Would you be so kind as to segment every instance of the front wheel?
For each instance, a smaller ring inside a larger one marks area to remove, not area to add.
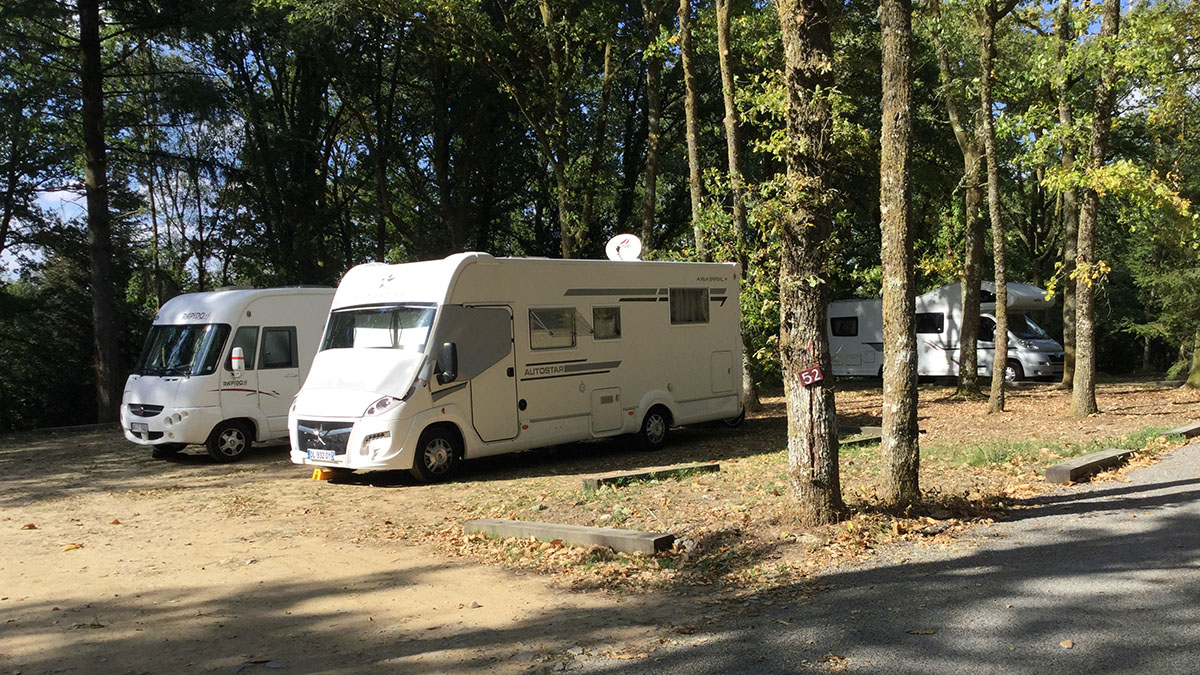
[[[669,413],[659,405],[647,412],[637,436],[639,448],[646,451],[655,451],[661,449],[666,443],[669,432],[670,422]]]
[[[430,428],[423,433],[418,443],[411,473],[415,479],[423,483],[442,482],[451,477],[456,470],[460,451],[458,438],[445,428]]]
[[[206,443],[207,452],[215,461],[223,463],[235,462],[243,458],[251,446],[252,438],[249,426],[243,422],[237,421],[223,421],[214,428]]]
[[[1006,382],[1009,383],[1016,382],[1024,379],[1024,375],[1022,367],[1018,361],[1012,360],[1007,360],[1004,376]]]

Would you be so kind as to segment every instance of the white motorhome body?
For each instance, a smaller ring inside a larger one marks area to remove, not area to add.
[[[334,292],[333,288],[293,287],[265,289],[231,289],[181,295],[166,302],[156,315],[135,370],[127,380],[121,404],[121,423],[127,440],[150,447],[160,456],[180,451],[188,444],[204,444],[218,462],[240,459],[253,442],[287,437],[287,412],[306,375],[317,348]],[[244,358],[244,365],[232,362],[235,347]]]
[[[665,440],[669,425],[739,419],[742,412],[738,264],[497,258],[483,253],[460,253],[441,260],[395,265],[372,263],[351,268],[337,289],[324,341],[289,418],[293,462],[348,469],[407,469],[426,482],[447,477],[457,461],[592,438],[638,432],[644,444],[655,448]]]
[[[1062,346],[1047,335],[1027,313],[1047,309],[1053,305],[1042,289],[1027,284],[1008,283],[1009,348],[1004,377],[1013,381],[1029,377],[1061,377],[1063,370],[1064,353]],[[882,367],[882,302],[878,299],[835,301],[829,305],[827,332],[830,340],[833,375],[838,376],[880,376]],[[963,319],[961,285],[955,282],[915,298],[918,375],[923,376],[958,376],[961,351],[959,342]],[[978,369],[981,375],[990,377],[994,358],[995,303],[994,282],[982,282],[980,330],[977,346]]]

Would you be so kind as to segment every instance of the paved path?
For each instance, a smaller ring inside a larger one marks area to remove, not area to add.
[[[815,581],[829,587],[803,604],[776,605],[710,634],[696,634],[693,645],[661,648],[650,658],[635,662],[587,664],[589,672],[700,673],[821,671],[843,667],[852,672],[925,673],[1200,673],[1200,447],[1199,443],[1174,452],[1157,465],[1131,473],[1131,482],[1076,486],[1034,499],[1010,521],[980,531],[976,547],[949,551],[911,549],[867,568],[844,570]]]

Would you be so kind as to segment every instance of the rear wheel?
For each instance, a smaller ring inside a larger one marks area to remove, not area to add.
[[[670,420],[668,411],[660,406],[655,406],[648,411],[637,435],[639,447],[643,450],[652,451],[661,449],[666,443],[669,434]]]
[[[180,443],[167,443],[152,446],[151,451],[153,458],[160,459],[171,457],[177,454],[186,448],[186,444]]]
[[[250,448],[252,441],[252,435],[249,425],[240,421],[223,421],[214,428],[206,443],[207,452],[215,461],[225,463],[237,461],[243,458]]]
[[[426,429],[419,440],[411,473],[416,480],[425,483],[441,482],[451,477],[457,468],[458,460],[461,450],[458,437],[443,426]]]
[[[1015,360],[1008,360],[1006,366],[1004,377],[1006,382],[1016,382],[1024,379],[1023,369],[1020,363]]]
[[[737,416],[730,418],[723,419],[722,422],[727,428],[737,428],[744,421],[746,414],[745,408],[743,407]]]

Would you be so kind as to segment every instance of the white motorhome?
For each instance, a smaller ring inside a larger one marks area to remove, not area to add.
[[[1043,290],[1029,284],[1007,283],[1009,346],[1004,375],[1007,381],[1035,378],[1061,377],[1063,372],[1064,348],[1043,330],[1028,313],[1053,307]],[[882,304],[880,299],[837,300],[829,305],[827,333],[830,340],[833,375],[838,376],[879,376],[882,371]],[[961,284],[953,283],[917,297],[915,304],[915,321],[918,355],[918,376],[958,376],[961,351],[959,341],[963,320]],[[977,353],[979,374],[990,378],[994,361],[995,305],[995,284],[984,281],[981,285],[981,309]]]
[[[742,417],[738,264],[497,258],[483,253],[460,253],[441,260],[394,265],[371,263],[351,268],[337,289],[323,343],[289,417],[292,462],[345,469],[408,469],[419,481],[445,480],[461,460],[634,432],[648,450],[665,444],[670,426],[720,420],[737,423]]]
[[[335,289],[326,287],[293,287],[265,289],[230,289],[180,295],[166,302],[156,315],[135,368],[124,388],[120,416],[126,439],[150,447],[157,458],[177,453],[190,444],[204,444],[215,461],[228,462],[241,459],[254,441],[262,442],[287,437],[287,411],[307,374],[319,342]]]

